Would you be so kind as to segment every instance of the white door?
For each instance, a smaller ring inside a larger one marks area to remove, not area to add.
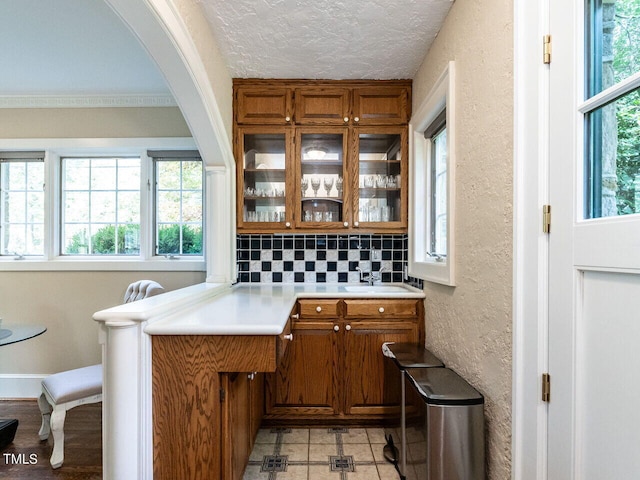
[[[551,395],[548,413],[548,479],[553,480],[607,480],[640,479],[640,213],[640,190],[640,96],[636,90],[640,84],[639,66],[640,42],[640,0],[555,0],[550,3],[550,32],[552,36],[552,62],[550,66],[550,167],[549,194],[552,220],[549,244],[549,370],[551,377]]]

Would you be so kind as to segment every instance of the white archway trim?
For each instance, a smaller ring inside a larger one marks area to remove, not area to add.
[[[188,28],[174,4],[171,0],[105,0],[130,28],[156,63],[163,74],[174,96],[193,135],[204,162],[207,166],[220,165],[233,169],[234,163],[231,142],[222,117],[214,89],[220,89],[219,95],[232,94],[230,87],[217,85],[212,82]],[[223,64],[217,67],[227,69]],[[218,48],[214,44],[210,48]]]

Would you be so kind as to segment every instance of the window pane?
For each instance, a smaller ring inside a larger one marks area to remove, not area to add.
[[[640,0],[588,0],[588,23],[587,28],[589,52],[587,56],[588,72],[588,98],[600,92],[640,71]]]
[[[431,219],[430,223],[431,229],[431,243],[429,251],[439,255],[447,255],[447,141],[446,128],[444,128],[432,138],[432,167],[431,172],[432,198]]]
[[[202,245],[202,226],[203,206],[202,183],[202,161],[193,159],[156,160],[156,236],[157,254],[162,255],[172,254],[179,255],[199,255],[203,254]]]
[[[140,189],[140,158],[94,158],[80,159],[64,158],[62,164],[64,181],[63,186],[63,253],[81,255],[139,255]]]
[[[44,195],[43,191],[44,179],[44,170],[42,161],[23,161],[13,160],[0,164],[0,184],[1,188],[0,201],[0,234],[1,238],[0,255],[12,255],[16,254],[29,255],[43,255],[44,233],[43,223],[44,217]]]
[[[595,110],[587,115],[587,148],[585,218],[593,218],[640,213],[640,90],[635,90],[614,102]]]

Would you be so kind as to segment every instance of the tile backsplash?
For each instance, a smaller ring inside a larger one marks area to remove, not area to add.
[[[381,282],[405,282],[422,289],[422,281],[411,277],[405,281],[404,272],[407,264],[408,246],[408,238],[407,234],[399,235],[326,235],[322,234],[306,235],[246,234],[237,236],[238,282],[287,283],[301,282],[314,283],[360,283],[360,272],[356,269],[359,265],[366,270],[381,271]]]

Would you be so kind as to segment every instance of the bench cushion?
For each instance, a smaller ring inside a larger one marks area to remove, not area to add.
[[[42,381],[42,387],[53,401],[57,404],[64,403],[102,393],[102,365],[98,364],[51,375]]]

